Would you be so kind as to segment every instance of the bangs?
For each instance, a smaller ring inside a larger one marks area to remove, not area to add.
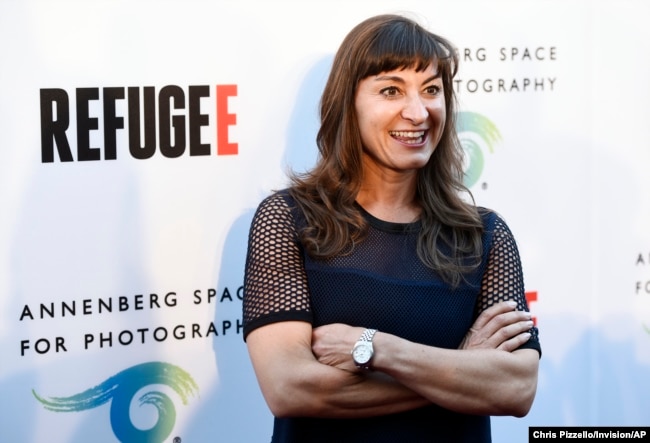
[[[368,44],[366,56],[359,59],[359,79],[385,72],[400,69],[414,69],[420,73],[433,63],[439,70],[455,73],[455,50],[449,42],[427,31],[414,23],[404,22],[395,22],[391,26],[387,26],[379,30]]]

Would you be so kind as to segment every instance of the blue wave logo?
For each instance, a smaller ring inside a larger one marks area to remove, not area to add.
[[[32,390],[34,396],[46,409],[56,412],[79,412],[97,407],[111,401],[110,420],[113,431],[118,440],[123,443],[162,443],[171,433],[175,425],[176,413],[173,401],[165,393],[154,390],[148,391],[139,397],[139,406],[152,405],[157,409],[158,417],[154,426],[146,430],[136,428],[131,421],[130,412],[130,405],[137,392],[150,385],[164,385],[170,387],[179,395],[183,404],[187,404],[189,397],[198,392],[198,386],[187,372],[177,366],[161,362],[148,362],[127,369],[109,378],[101,384],[73,396],[44,398]]]
[[[488,152],[493,153],[495,145],[501,140],[501,135],[498,129],[494,123],[486,117],[481,114],[470,112],[459,112],[456,127],[459,138],[467,156],[468,160],[465,170],[465,175],[464,184],[469,189],[477,183],[483,171],[485,164],[485,159],[484,152],[486,147]]]

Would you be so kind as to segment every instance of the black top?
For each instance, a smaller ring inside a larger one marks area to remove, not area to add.
[[[244,338],[255,328],[278,321],[297,320],[310,322],[314,327],[334,322],[377,329],[415,342],[443,348],[456,349],[480,312],[500,301],[516,300],[519,310],[527,310],[520,259],[515,241],[505,222],[492,211],[481,210],[485,228],[481,266],[454,289],[445,283],[435,271],[425,266],[417,256],[416,245],[421,223],[391,223],[380,220],[361,210],[370,225],[368,236],[356,246],[351,254],[324,260],[313,260],[301,247],[297,233],[305,223],[304,216],[285,190],[265,199],[259,206],[252,223],[249,239],[244,291]],[[426,407],[393,415],[361,419],[331,419],[299,418],[275,419],[273,442],[457,442],[490,442],[490,417],[455,413],[435,405]],[[532,328],[530,340],[522,347],[540,350],[537,328]]]

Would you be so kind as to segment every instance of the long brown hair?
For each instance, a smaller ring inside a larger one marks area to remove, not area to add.
[[[358,84],[364,78],[397,69],[415,69],[421,72],[434,62],[442,76],[447,116],[441,139],[428,163],[418,171],[416,197],[422,208],[422,229],[418,243],[417,254],[425,264],[439,272],[445,280],[455,285],[460,282],[464,273],[476,267],[480,260],[482,249],[481,237],[483,226],[475,205],[465,202],[460,194],[471,195],[463,183],[463,150],[456,133],[456,101],[452,83],[458,67],[458,58],[454,47],[447,40],[428,31],[412,20],[398,15],[380,15],[368,19],[357,25],[344,39],[334,59],[332,68],[321,99],[320,111],[321,125],[317,137],[319,155],[317,163],[311,171],[291,175],[292,184],[290,192],[306,215],[307,227],[300,234],[303,245],[310,255],[317,258],[326,258],[351,252],[356,242],[363,241],[368,226],[354,202],[362,182],[362,145],[354,103]]]

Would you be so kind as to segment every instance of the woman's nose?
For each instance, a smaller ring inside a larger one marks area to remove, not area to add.
[[[407,97],[404,107],[401,112],[401,117],[412,122],[415,126],[425,121],[428,116],[428,112],[426,107],[421,97],[417,96]]]

